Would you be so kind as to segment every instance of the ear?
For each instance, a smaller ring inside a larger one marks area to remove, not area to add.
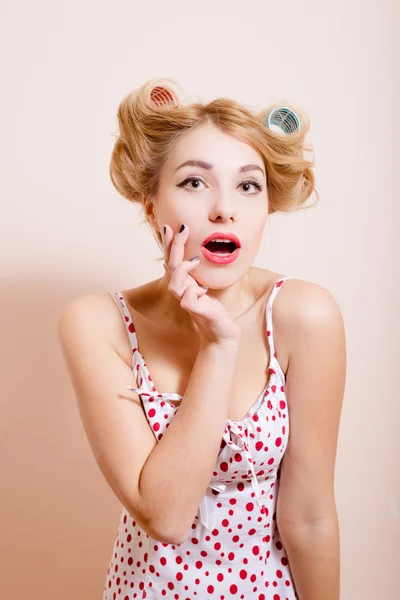
[[[143,202],[144,213],[147,221],[157,230],[158,230],[157,218],[156,211],[156,207],[152,199],[148,198],[149,197],[144,197]]]

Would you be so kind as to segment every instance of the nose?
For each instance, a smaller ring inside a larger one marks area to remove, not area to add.
[[[219,190],[214,193],[211,203],[210,214],[210,218],[213,220],[221,220],[224,222],[231,220],[235,220],[236,213],[236,209],[234,201],[233,196],[232,190],[228,189],[224,190]]]

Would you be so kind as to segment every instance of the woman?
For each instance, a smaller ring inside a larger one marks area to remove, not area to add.
[[[313,165],[302,156],[308,121],[287,106],[254,113],[227,97],[205,104],[185,104],[174,80],[150,80],[123,100],[118,110],[119,130],[110,165],[111,180],[122,195],[144,207],[146,219],[163,251],[165,275],[141,286],[119,292],[92,294],[73,299],[65,308],[59,322],[60,339],[88,439],[102,473],[124,507],[105,583],[103,600],[139,598],[193,600],[236,598],[266,600],[339,600],[339,532],[334,493],[334,469],[345,380],[345,334],[341,312],[331,293],[320,285],[253,266],[269,214],[300,208],[314,190]],[[271,127],[275,113],[280,133]]]

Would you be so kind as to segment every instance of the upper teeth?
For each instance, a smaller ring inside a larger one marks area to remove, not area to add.
[[[225,239],[214,239],[210,241],[217,242],[233,243],[235,243],[231,241],[233,240]]]

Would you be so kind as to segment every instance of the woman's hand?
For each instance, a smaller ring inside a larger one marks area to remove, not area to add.
[[[241,338],[241,330],[230,318],[221,302],[207,295],[207,289],[202,288],[190,274],[200,263],[200,259],[183,261],[185,245],[190,233],[189,228],[186,224],[184,230],[175,234],[170,226],[166,225],[166,231],[163,237],[165,258],[164,268],[171,277],[167,288],[174,296],[180,300],[180,306],[190,314],[199,332],[201,343],[221,345],[232,343],[237,345]]]

